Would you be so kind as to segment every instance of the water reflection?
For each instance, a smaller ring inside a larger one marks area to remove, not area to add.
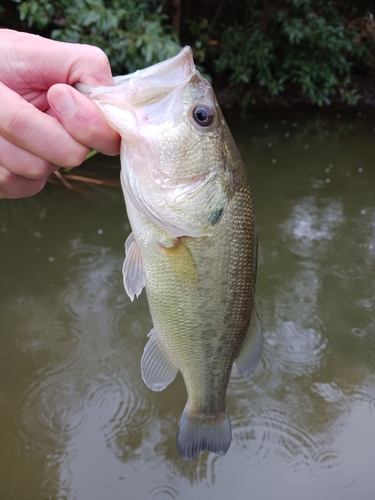
[[[120,193],[103,191],[87,196],[49,190],[31,199],[0,204],[1,285],[0,290],[0,442],[0,498],[49,498],[63,499],[182,498],[248,499],[250,490],[255,498],[274,498],[284,490],[286,497],[296,499],[313,490],[316,497],[335,499],[368,498],[375,486],[369,464],[374,462],[375,377],[374,304],[375,210],[373,192],[372,142],[373,127],[353,119],[313,119],[259,115],[233,131],[248,162],[257,211],[260,245],[260,259],[257,300],[265,336],[265,347],[261,362],[250,379],[244,379],[234,370],[227,397],[233,423],[233,443],[225,458],[205,453],[188,465],[180,460],[175,445],[178,422],[187,397],[181,376],[163,392],[156,395],[142,383],[139,362],[151,323],[144,295],[132,304],[123,291],[122,278],[123,244],[129,231]]]

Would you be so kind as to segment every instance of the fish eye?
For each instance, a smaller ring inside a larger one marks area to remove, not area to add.
[[[196,106],[193,110],[193,117],[196,122],[200,125],[204,127],[208,126],[212,123],[214,116],[212,109],[209,106],[202,104]]]

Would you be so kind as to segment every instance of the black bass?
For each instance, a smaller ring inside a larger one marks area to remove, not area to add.
[[[142,377],[149,388],[159,392],[169,385],[180,370],[186,385],[188,400],[180,421],[177,438],[177,446],[183,460],[191,460],[204,450],[225,455],[231,443],[231,424],[226,402],[226,394],[233,363],[242,375],[248,376],[258,363],[262,349],[262,333],[254,302],[257,265],[257,242],[252,201],[244,167],[239,153],[210,85],[195,68],[190,47],[185,47],[177,56],[129,75],[115,78],[116,87],[93,87],[78,85],[79,89],[97,103],[109,123],[122,136],[121,157],[121,179],[129,220],[133,231],[126,241],[126,256],[123,268],[125,290],[132,301],[145,286],[153,324],[141,361]]]

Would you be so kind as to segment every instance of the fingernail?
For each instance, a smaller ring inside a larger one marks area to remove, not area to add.
[[[67,116],[71,114],[74,110],[76,106],[75,102],[73,97],[69,91],[63,92],[58,92],[54,95],[51,103],[57,112],[62,116]]]

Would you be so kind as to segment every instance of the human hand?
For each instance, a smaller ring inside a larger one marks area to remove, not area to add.
[[[119,151],[120,138],[116,132],[110,128],[94,103],[74,89],[72,85],[78,82],[94,85],[113,85],[108,58],[100,49],[92,46],[66,43],[49,40],[38,36],[0,28],[0,198],[16,198],[30,196],[42,189],[50,173],[61,167],[73,167],[81,164],[90,149],[95,149],[107,155],[116,155]]]

